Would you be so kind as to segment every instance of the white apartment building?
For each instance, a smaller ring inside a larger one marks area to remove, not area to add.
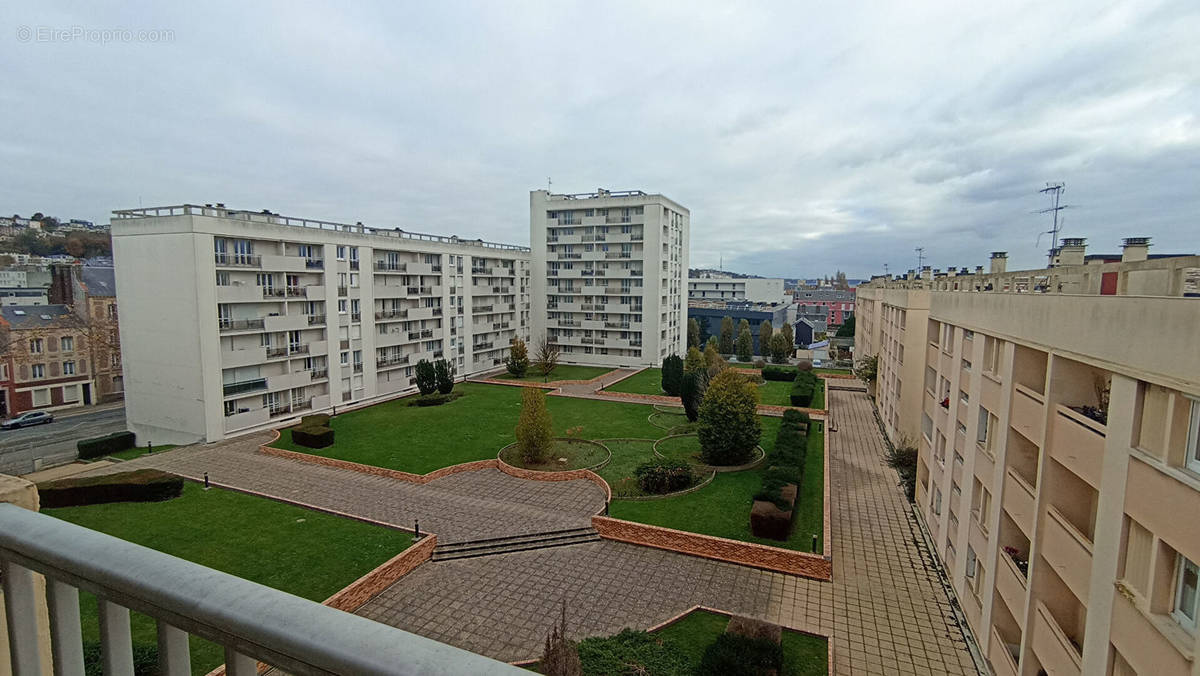
[[[531,296],[534,309],[532,334],[535,341],[545,336],[561,350],[561,362],[619,366],[658,366],[664,356],[686,353],[686,278],[688,267],[690,215],[688,210],[665,196],[635,191],[606,191],[569,195],[539,190],[530,192],[531,272]]]
[[[422,359],[448,358],[460,377],[498,368],[513,337],[529,338],[530,314],[529,295],[530,253],[526,247],[295,218],[228,209],[224,205],[182,206],[115,211],[112,227],[117,284],[121,291],[120,334],[123,342],[126,419],[140,441],[158,444],[218,440],[235,433],[273,426],[307,413],[386,399],[414,389],[414,365]]]
[[[725,276],[719,276],[709,273],[696,277],[688,277],[688,300],[706,301],[710,300],[758,303],[783,303],[785,299],[783,279],[753,278],[736,278]]]

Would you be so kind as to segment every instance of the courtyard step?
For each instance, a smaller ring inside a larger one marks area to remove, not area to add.
[[[500,537],[437,545],[431,557],[433,561],[478,557],[593,542],[601,539],[596,530],[590,527],[582,527],[516,536]]]

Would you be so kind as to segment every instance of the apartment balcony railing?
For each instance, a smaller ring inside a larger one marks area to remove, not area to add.
[[[494,305],[485,305],[481,306],[473,306],[472,310],[475,313],[485,313],[492,312],[494,308]]]
[[[473,350],[479,351],[491,349],[495,346],[493,342],[486,342],[473,345]]]
[[[439,359],[443,357],[444,353],[442,350],[438,350],[433,353],[433,355],[435,359]]]
[[[432,337],[434,333],[432,329],[426,329],[420,331],[420,337],[424,338],[428,338]]]
[[[356,260],[349,261],[349,266],[350,270],[355,271],[360,270],[360,261]]]
[[[215,262],[217,265],[233,267],[261,267],[261,256],[252,254],[245,254],[215,253]]]
[[[223,396],[228,396],[267,389],[267,381],[265,377],[255,379],[223,384]]]
[[[263,318],[249,319],[218,318],[219,327],[219,331],[251,330],[260,330],[264,328],[264,322]]]
[[[284,288],[268,287],[264,286],[262,289],[262,295],[264,298],[283,297],[285,296],[285,292]]]
[[[377,358],[376,362],[378,366],[392,366],[408,364],[409,363],[409,359],[408,355],[401,355],[391,357]]]
[[[296,286],[289,286],[285,288],[285,292],[287,297],[306,297],[306,291],[304,287]]]
[[[355,312],[351,313],[351,321],[354,322],[361,322],[361,312]]]
[[[586,312],[591,311],[599,311],[601,312],[606,310],[606,304],[582,304],[582,310]]]
[[[551,270],[547,270],[547,275],[550,276],[558,276],[559,272],[558,270],[552,269]]]
[[[391,310],[375,311],[375,320],[400,319],[407,317],[407,311],[403,309],[395,309]]]
[[[345,286],[337,286],[337,296],[346,296],[348,292],[348,288]]]
[[[341,339],[339,343],[339,348],[342,350],[346,350],[350,348],[350,339]]]
[[[607,329],[622,329],[627,330],[631,327],[629,322],[605,322],[604,326]]]
[[[398,262],[376,261],[375,268],[377,271],[388,272],[403,272],[407,269],[405,263]]]
[[[183,676],[191,674],[190,633],[224,646],[228,674],[254,674],[259,661],[292,674],[363,674],[372,673],[448,675],[469,673],[518,674],[529,673],[496,661],[55,518],[9,504],[0,504],[0,564],[3,568],[9,650],[14,674],[36,674],[41,670],[40,595],[34,573],[45,575],[51,647],[55,674],[84,674],[84,656],[80,618],[79,589],[84,589],[99,596],[99,612],[104,621],[101,643],[106,673],[133,674],[130,610],[148,614],[157,621],[160,674]]]
[[[420,332],[409,332],[407,335],[409,341],[419,340],[421,336]]]
[[[313,380],[317,380],[328,377],[328,368],[319,368],[317,369],[310,369],[310,378]]]
[[[305,267],[309,269],[324,269],[324,263],[323,259],[316,259],[310,258],[305,260]]]
[[[607,235],[585,235],[581,238],[583,242],[601,242],[607,240]]]
[[[632,252],[605,252],[605,259],[625,259],[632,258]]]
[[[353,364],[353,373],[363,373],[363,363],[358,362]]]
[[[578,259],[582,259],[582,253],[557,253],[557,260]]]
[[[310,326],[315,325],[324,324],[326,320],[326,315],[322,314],[308,314],[307,317],[307,322]]]
[[[616,216],[610,215],[606,217],[606,224],[618,224],[631,223],[633,220],[631,216]]]
[[[444,310],[440,307],[436,307],[434,308],[433,309],[433,316],[442,316]]]

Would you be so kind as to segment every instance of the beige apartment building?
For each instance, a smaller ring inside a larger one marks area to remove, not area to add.
[[[218,440],[235,433],[276,426],[311,411],[326,411],[385,399],[415,390],[414,366],[421,360],[448,359],[460,378],[500,367],[513,337],[529,338],[529,249],[525,247],[228,209],[223,205],[181,206],[115,211],[112,229],[117,284],[121,289],[120,331],[128,428],[156,444]]]
[[[554,194],[539,189],[530,193],[531,271],[532,304],[539,310],[532,318],[535,340],[545,335],[559,349],[564,363],[622,366],[658,366],[667,355],[686,353],[687,288],[690,212],[665,196],[636,191],[608,191],[580,194]]]
[[[1050,269],[1007,272],[1004,252],[994,253],[991,270],[910,273],[906,278],[877,278],[857,289],[857,356],[878,355],[877,406],[883,426],[891,440],[909,439],[919,448],[916,502],[973,635],[997,674],[1197,675],[1200,536],[1200,363],[1200,256],[1148,257],[1148,238],[1129,238],[1122,257],[1086,256],[1082,239],[1065,240]]]

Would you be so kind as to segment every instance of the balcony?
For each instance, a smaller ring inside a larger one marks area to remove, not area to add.
[[[1089,597],[1090,574],[1092,566],[1092,549],[1093,543],[1074,527],[1061,512],[1051,505],[1048,510],[1048,517],[1044,521],[1042,541],[1042,556],[1076,597],[1085,599]]]
[[[348,292],[348,286],[337,286],[337,294],[339,297],[343,297],[347,296]]]
[[[353,363],[353,372],[360,374],[363,372],[363,363],[359,362]]]
[[[390,262],[381,260],[375,262],[375,271],[383,273],[406,273],[406,264],[401,262]]]
[[[305,265],[306,269],[324,269],[324,263],[323,259],[315,259],[311,258],[305,260]]]
[[[217,318],[220,332],[245,331],[261,331],[264,327],[264,322],[263,318],[245,319]]]
[[[1042,438],[1044,415],[1044,402],[1042,396],[1031,389],[1018,383],[1014,387],[1011,419],[1013,428],[1029,440],[1041,444]]]
[[[1034,490],[1014,469],[1010,467],[1006,474],[1003,502],[1004,509],[1027,537],[1032,537],[1032,533],[1034,510]]]
[[[382,357],[377,357],[376,362],[377,367],[386,368],[395,367],[410,364],[409,355],[400,355],[398,356]]]
[[[1105,426],[1063,405],[1058,405],[1052,423],[1053,438],[1050,456],[1096,489],[1100,488],[1106,432]]]
[[[632,252],[605,252],[604,257],[606,259],[632,259]]]
[[[1036,610],[1033,620],[1033,632],[1031,636],[1033,650],[1042,666],[1048,673],[1070,675],[1081,673],[1081,655],[1080,646],[1061,628],[1048,608],[1040,601],[1035,601]]]
[[[309,371],[309,376],[311,381],[321,380],[328,377],[328,368],[314,368]]]
[[[405,319],[407,316],[407,311],[403,309],[394,309],[390,310],[375,311],[375,320],[388,320]]]
[[[267,382],[266,377],[223,384],[223,395],[227,397],[235,395],[267,389]]]
[[[307,319],[307,324],[310,326],[315,326],[325,324],[326,320],[326,315],[322,314],[310,314],[306,315]]]
[[[79,614],[79,588],[84,588],[100,597],[100,612],[107,620],[100,638],[109,673],[133,673],[130,609],[156,618],[162,672],[171,676],[191,674],[189,633],[194,633],[225,647],[228,674],[254,674],[258,660],[290,673],[417,673],[439,675],[471,673],[522,674],[520,669],[419,636],[11,504],[0,504],[0,555],[5,573],[9,644],[14,674],[40,673],[42,651],[54,653],[54,673],[83,674],[84,656]],[[49,647],[39,638],[47,604],[53,609],[49,613]],[[33,573],[47,576],[45,597]]]
[[[252,254],[226,253],[215,253],[215,265],[222,267],[248,267],[257,268],[261,267],[261,256]]]
[[[1019,673],[1014,653],[1019,650],[1019,644],[1009,643],[1002,638],[993,626],[992,635],[988,658],[997,676],[1018,676]]]
[[[1015,619],[1019,627],[1024,628],[1024,614],[1027,592],[1027,580],[1009,555],[1002,551],[998,555],[999,561],[995,578],[996,589]]]
[[[349,263],[349,270],[356,271],[360,270],[360,261],[356,260],[350,260]]]

